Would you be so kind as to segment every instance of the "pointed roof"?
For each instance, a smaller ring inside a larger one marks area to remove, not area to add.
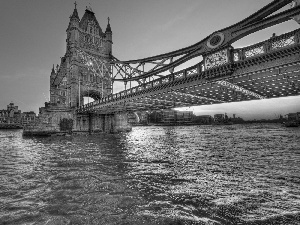
[[[82,30],[86,31],[88,26],[88,22],[91,21],[93,21],[96,25],[97,29],[98,27],[99,33],[98,35],[103,35],[103,34],[102,30],[94,14],[94,12],[93,12],[88,8],[86,8],[85,12],[81,20],[80,21],[79,26]]]
[[[53,63],[53,67],[51,73],[51,74],[55,74],[54,65]]]
[[[76,6],[77,6],[76,0],[74,4],[75,4],[75,7],[73,13],[70,17],[70,19],[75,18],[79,20],[79,18]]]
[[[105,33],[109,33],[108,32],[112,33],[112,32],[110,24],[110,19],[108,16],[108,22]]]

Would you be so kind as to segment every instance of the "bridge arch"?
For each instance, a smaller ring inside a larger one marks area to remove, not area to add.
[[[102,98],[102,94],[101,90],[93,88],[93,89],[89,87],[83,87],[85,86],[81,87],[80,94],[80,105],[84,105],[86,103],[85,100],[86,99],[90,98],[94,100],[95,101],[96,101]]]

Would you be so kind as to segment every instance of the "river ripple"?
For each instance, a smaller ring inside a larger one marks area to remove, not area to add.
[[[29,225],[92,224],[128,224],[132,225],[147,224],[151,225],[182,224],[300,224],[300,128],[286,128],[276,124],[250,125],[167,127],[134,127],[132,132],[117,135],[105,134],[41,138],[22,138],[22,131],[0,131],[0,224]]]

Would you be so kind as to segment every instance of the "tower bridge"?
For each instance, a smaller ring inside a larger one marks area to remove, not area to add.
[[[109,19],[105,32],[103,32],[92,10],[88,7],[80,20],[75,4],[67,30],[67,44],[66,53],[61,59],[61,63],[55,68],[53,67],[50,78],[50,103],[41,110],[41,120],[49,122],[54,130],[62,129],[59,125],[63,119],[73,120],[72,131],[98,131],[115,132],[131,129],[127,121],[127,112],[163,109],[235,102],[274,98],[299,95],[300,89],[299,83],[300,79],[300,29],[279,36],[273,35],[270,39],[242,48],[232,48],[232,43],[250,34],[274,25],[293,19],[299,22],[300,12],[299,0],[275,0],[240,22],[211,34],[194,45],[167,53],[136,60],[121,61],[112,55],[112,31]],[[193,66],[174,72],[177,67],[196,57],[201,57],[202,61]],[[113,84],[118,81],[125,83],[125,90],[118,93],[113,93]],[[88,104],[83,104],[83,98],[87,96],[93,97],[95,101]],[[294,7],[277,13],[276,12],[292,2]],[[137,82],[138,86],[132,87],[131,82]]]

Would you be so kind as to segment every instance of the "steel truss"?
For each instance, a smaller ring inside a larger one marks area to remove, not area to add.
[[[292,8],[276,14],[271,16],[271,14],[294,1],[292,0],[275,0],[247,18],[233,25],[213,33],[199,42],[191,46],[167,53],[141,59],[124,61],[121,61],[114,57],[110,63],[116,71],[112,77],[113,81],[122,81],[126,84],[130,81],[136,81],[140,84],[145,83],[147,78],[151,79],[155,76],[163,77],[162,73],[168,70],[172,73],[176,67],[195,57],[200,56],[204,57],[219,50],[226,48],[236,41],[249,34],[283,22],[287,21],[300,14],[300,7],[296,2]],[[145,70],[145,65],[150,68],[151,69]],[[117,78],[118,75],[122,78]]]
[[[110,75],[111,73],[110,69],[106,66],[109,65],[109,62],[93,56],[82,50],[78,48],[76,48],[76,51],[79,58],[80,61],[81,59],[81,63],[85,65],[94,75],[99,77],[102,79],[109,79],[104,75]]]

